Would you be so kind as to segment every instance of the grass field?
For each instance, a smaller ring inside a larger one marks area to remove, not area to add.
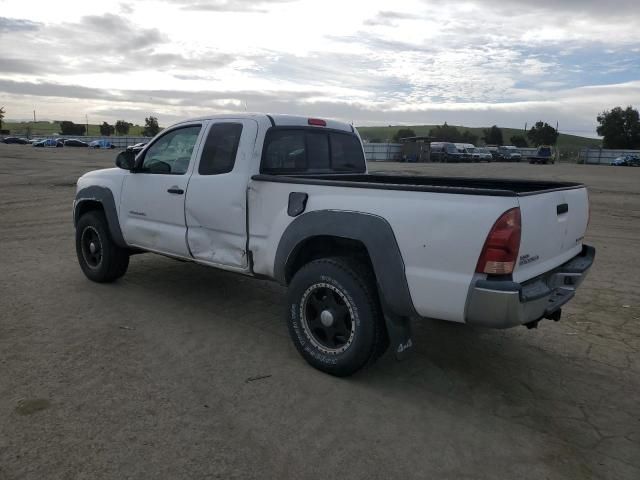
[[[363,139],[368,140],[378,139],[385,141],[392,139],[395,133],[402,128],[409,128],[415,131],[418,136],[428,135],[430,130],[437,126],[435,125],[417,125],[413,126],[401,126],[357,127]],[[557,147],[562,151],[577,151],[582,148],[593,147],[598,147],[602,144],[600,140],[561,133],[558,139]],[[505,144],[509,144],[509,139],[515,135],[523,135],[523,129],[503,128],[501,127]],[[454,126],[462,132],[468,130],[481,139],[484,127],[472,128],[461,126]]]

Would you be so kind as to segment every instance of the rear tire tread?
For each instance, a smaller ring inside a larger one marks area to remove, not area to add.
[[[370,320],[373,330],[373,339],[370,344],[369,351],[364,354],[365,360],[359,365],[346,365],[336,368],[325,368],[321,365],[310,360],[303,348],[296,340],[290,324],[290,332],[297,350],[312,366],[335,376],[349,376],[374,364],[384,353],[388,347],[389,341],[383,314],[377,291],[375,277],[371,269],[361,261],[347,257],[335,256],[337,257],[327,257],[311,261],[299,269],[291,283],[293,284],[297,275],[304,275],[306,271],[323,265],[330,265],[339,270],[357,284],[364,294],[366,303],[372,314]]]

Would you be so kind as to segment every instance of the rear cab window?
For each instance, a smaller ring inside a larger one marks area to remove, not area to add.
[[[338,130],[301,128],[276,127],[269,130],[265,138],[261,166],[261,173],[272,174],[319,173],[363,173],[367,170],[364,155],[360,141],[356,135]]]

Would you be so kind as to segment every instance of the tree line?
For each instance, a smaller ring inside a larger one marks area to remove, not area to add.
[[[610,110],[606,110],[597,115],[597,134],[603,137],[603,147],[610,149],[640,149],[640,113],[630,105],[624,109],[618,106]],[[512,145],[522,148],[530,146],[555,145],[559,135],[558,131],[546,122],[538,121],[524,135],[512,135],[509,140]],[[445,121],[443,125],[437,126],[429,131],[429,136],[437,140],[455,143],[466,143],[475,144],[480,137],[468,130],[460,131],[457,127],[448,125]],[[99,127],[102,136],[121,135],[128,135],[133,124],[124,120],[118,120],[113,126],[104,121]],[[491,128],[483,129],[482,138],[485,144],[492,145],[504,145],[503,131],[494,124]],[[76,135],[81,136],[87,134],[85,125],[67,121],[60,121],[61,135]],[[144,136],[152,137],[161,131],[157,117],[151,116],[145,119],[145,125],[142,132]],[[393,135],[393,140],[397,142],[401,139],[416,136],[415,130],[408,128],[401,128]],[[0,107],[0,130],[2,130],[3,122],[6,112],[4,107]],[[381,140],[372,139],[373,142]]]
[[[100,134],[103,136],[110,136],[114,134],[121,135],[128,135],[133,124],[124,120],[118,120],[114,125],[104,122],[99,126]],[[83,136],[86,132],[86,126],[83,124],[79,124],[69,121],[60,121],[60,135],[66,135]],[[142,136],[153,137],[162,130],[159,126],[157,117],[151,116],[146,118],[145,119],[145,125],[142,132]]]
[[[476,144],[480,138],[486,145],[496,145],[500,146],[505,144],[502,129],[495,125],[489,128],[483,129],[481,137],[473,133],[469,130],[460,131],[457,127],[449,125],[446,122],[430,130],[428,136],[437,141],[456,143],[463,143]],[[532,146],[549,145],[556,145],[559,134],[556,129],[545,122],[538,121],[526,133],[526,135],[513,135],[509,140],[512,145],[521,148]],[[413,129],[409,128],[401,128],[394,135],[393,140],[397,142],[404,138],[415,137],[416,135]]]

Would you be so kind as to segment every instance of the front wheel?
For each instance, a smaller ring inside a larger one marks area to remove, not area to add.
[[[336,257],[315,260],[305,265],[296,273],[289,286],[288,299],[288,324],[290,336],[299,352],[308,363],[319,370],[337,376],[348,376],[373,363],[388,348],[388,338],[384,319],[377,295],[375,279],[370,269],[363,264],[346,258]]]
[[[125,274],[129,263],[129,252],[115,244],[109,232],[105,216],[102,211],[91,211],[81,216],[76,227],[76,250],[79,263],[84,273],[90,280],[101,283],[111,283]]]

